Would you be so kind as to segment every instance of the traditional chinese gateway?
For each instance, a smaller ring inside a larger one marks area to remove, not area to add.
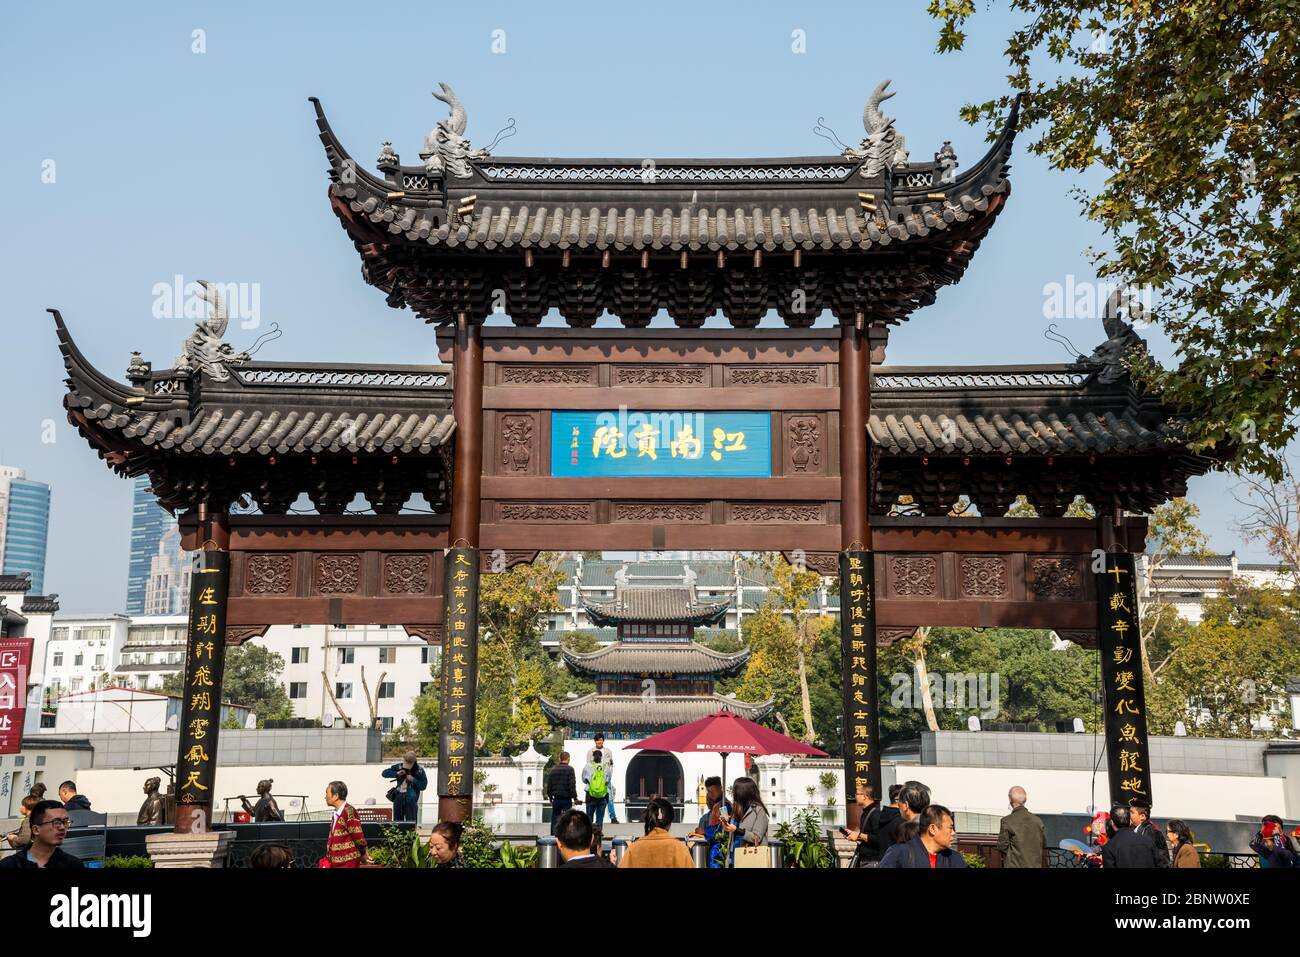
[[[466,111],[449,86],[435,94],[450,107],[410,166],[385,143],[374,174],[354,162],[313,100],[329,167],[328,203],[360,256],[364,280],[437,327],[440,364],[377,366],[253,361],[226,343],[222,297],[208,288],[212,311],[167,369],[133,356],[123,383],[92,367],[54,313],[68,375],[68,417],[111,468],[126,476],[147,474],[161,503],[182,514],[186,546],[203,554],[195,584],[178,779],[178,828],[202,827],[210,811],[218,728],[201,706],[205,681],[220,687],[223,644],[239,644],[277,623],[393,623],[445,647],[438,793],[443,818],[464,818],[472,793],[478,578],[551,549],[779,549],[842,581],[846,793],[860,780],[879,786],[875,650],[923,625],[1045,627],[1103,654],[1111,796],[1120,802],[1150,796],[1132,555],[1144,547],[1145,513],[1217,463],[1184,446],[1178,413],[1135,388],[1121,360],[1142,343],[1122,318],[1108,317],[1104,345],[1068,364],[977,368],[883,366],[889,332],[961,276],[1007,200],[1016,110],[986,154],[962,173],[949,145],[916,163],[880,105],[890,94],[882,83],[867,101],[863,144],[839,156],[716,160],[636,160],[499,157],[468,146]],[[598,655],[614,682],[633,635]],[[1077,494],[1094,506],[1097,520],[1062,517]],[[554,717],[582,724],[579,704],[550,703]],[[1023,493],[1041,518],[1003,517]],[[968,496],[979,516],[948,517],[958,496]],[[366,515],[344,514],[358,494],[372,507]],[[590,328],[607,311],[626,328]],[[434,514],[404,509],[417,493]],[[677,328],[646,328],[663,311]],[[316,514],[289,512],[304,495]],[[772,312],[787,328],[757,327]],[[554,311],[568,327],[539,324]],[[512,324],[483,326],[498,311]],[[731,326],[702,328],[716,314]]]

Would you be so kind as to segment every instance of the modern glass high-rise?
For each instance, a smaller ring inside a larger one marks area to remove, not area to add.
[[[47,484],[28,480],[21,468],[0,466],[0,573],[6,575],[31,574],[31,594],[44,595],[44,578],[48,541],[50,500],[50,488]]]
[[[128,615],[142,615],[146,613],[146,596],[154,558],[159,555],[159,547],[164,538],[177,524],[175,519],[159,505],[151,491],[148,476],[139,476],[134,480],[133,495],[133,511],[126,610]],[[173,536],[172,540],[176,542],[177,562],[183,562],[178,538]],[[171,614],[179,609],[155,610],[147,612],[153,614]]]

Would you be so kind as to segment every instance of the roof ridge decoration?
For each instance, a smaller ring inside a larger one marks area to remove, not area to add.
[[[466,179],[474,176],[469,161],[486,159],[490,153],[485,149],[471,150],[469,140],[463,135],[467,125],[467,114],[461,102],[451,87],[444,82],[439,82],[440,91],[433,91],[432,95],[448,105],[451,115],[440,121],[426,137],[420,156],[425,162],[425,171],[430,177]]]
[[[1102,323],[1108,338],[1095,348],[1086,361],[1095,366],[1100,366],[1098,381],[1107,385],[1129,376],[1124,360],[1132,352],[1143,354],[1147,353],[1147,345],[1144,339],[1136,333],[1134,326],[1123,318],[1120,310],[1125,310],[1135,318],[1143,314],[1143,308],[1140,302],[1132,298],[1128,289],[1121,288],[1114,291],[1108,298],[1103,310]]]
[[[184,342],[181,353],[175,360],[174,367],[178,370],[199,369],[215,382],[227,382],[231,376],[225,366],[241,364],[250,360],[248,352],[235,353],[224,337],[229,324],[225,302],[217,285],[201,278],[197,283],[201,289],[200,298],[212,307],[207,318],[195,323],[195,332]],[[139,365],[133,360],[132,367]]]
[[[868,99],[863,111],[863,123],[866,135],[859,148],[846,148],[843,153],[847,158],[864,162],[860,172],[863,177],[870,178],[882,175],[885,170],[909,163],[909,154],[904,136],[894,128],[894,118],[886,116],[879,108],[883,101],[896,95],[895,91],[886,91],[892,80],[887,79],[879,83]]]

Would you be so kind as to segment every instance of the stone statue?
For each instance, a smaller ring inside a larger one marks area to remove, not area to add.
[[[945,141],[940,151],[935,153],[935,162],[940,171],[937,182],[943,185],[954,183],[956,178],[957,157],[950,141]]]
[[[1107,336],[1106,341],[1099,345],[1088,358],[1088,362],[1102,367],[1097,377],[1100,383],[1111,383],[1117,381],[1129,373],[1123,362],[1131,351],[1146,351],[1146,343],[1135,331],[1132,325],[1120,315],[1120,309],[1127,307],[1130,316],[1139,317],[1143,311],[1141,303],[1130,296],[1126,288],[1115,291],[1108,299],[1103,311],[1103,326]]]
[[[204,280],[198,280],[202,293],[202,299],[212,307],[207,319],[196,323],[196,331],[184,342],[182,354],[175,360],[175,369],[200,369],[215,381],[224,382],[230,378],[226,364],[247,362],[250,358],[247,353],[235,353],[232,348],[224,339],[228,324],[226,305],[216,285]]]
[[[893,128],[894,119],[886,116],[880,111],[880,103],[896,94],[886,89],[891,81],[886,79],[878,85],[870,96],[864,109],[863,122],[866,135],[859,148],[847,148],[844,152],[846,158],[865,162],[860,173],[865,177],[874,177],[895,166],[905,164],[910,160],[903,135]]]
[[[143,789],[146,796],[137,817],[137,825],[161,825],[165,823],[164,801],[159,792],[161,782],[159,777],[155,776],[147,779],[144,785]]]
[[[450,116],[440,121],[426,137],[420,156],[425,160],[425,171],[430,176],[458,178],[463,179],[473,176],[469,161],[484,159],[489,155],[486,149],[471,150],[469,140],[463,135],[467,125],[467,116],[463,106],[450,86],[440,82],[440,91],[434,91],[432,95],[447,104],[450,109]]]
[[[257,823],[274,822],[283,822],[284,816],[270,792],[273,785],[273,779],[265,779],[258,782],[256,790],[259,798],[255,806],[250,805],[246,796],[240,795],[240,800],[245,812],[249,813]]]

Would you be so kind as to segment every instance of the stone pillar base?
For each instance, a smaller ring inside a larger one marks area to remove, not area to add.
[[[836,859],[834,866],[838,868],[848,868],[856,849],[856,843],[845,838],[836,831],[833,834],[833,843]]]
[[[229,847],[235,836],[231,830],[195,833],[159,833],[146,836],[148,856],[153,860],[155,868],[223,868]]]

